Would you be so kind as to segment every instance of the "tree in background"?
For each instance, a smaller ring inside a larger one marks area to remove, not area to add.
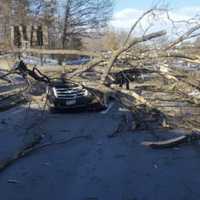
[[[67,43],[73,39],[77,40],[77,39],[81,40],[81,38],[87,37],[91,37],[93,31],[97,32],[97,30],[101,31],[101,29],[105,27],[112,16],[113,2],[112,0],[66,0],[64,4],[64,13],[63,26],[62,43],[62,47],[64,48],[68,47]]]
[[[49,48],[56,48],[79,49],[83,46],[82,39],[85,38],[90,38],[94,36],[94,34],[102,32],[103,28],[106,27],[108,22],[112,15],[113,5],[113,0],[61,0],[63,1],[55,0],[1,0],[0,5],[0,18],[1,22],[0,27],[0,35],[3,42],[6,36],[9,41],[10,32],[11,34],[10,27],[14,25],[30,26],[35,25],[40,26],[44,26],[48,28],[48,34]]]
[[[6,41],[6,44],[9,39],[10,22],[11,20],[11,0],[1,0],[0,3],[0,23],[1,21],[0,26],[0,38],[1,42]]]
[[[127,35],[128,33],[122,30],[118,30],[112,27],[108,27],[104,32],[102,39],[102,42],[104,50],[109,50],[113,51],[118,49],[118,48],[122,47],[122,46],[124,42],[127,37]]]
[[[30,15],[30,0],[21,0],[15,1],[17,0],[11,0],[11,9],[10,9],[11,11],[12,25],[19,24],[26,25],[24,24],[29,24],[30,22],[29,13]]]
[[[194,43],[196,47],[200,49],[200,37],[197,37],[197,38]]]
[[[29,19],[29,14],[30,10],[29,9],[30,5],[29,0],[17,0],[19,1],[13,0],[1,0],[0,5],[0,37],[1,43],[5,43],[4,44],[6,48],[10,46],[11,42],[10,43],[11,37],[11,26],[15,25],[20,24],[20,25],[29,24],[30,20]]]
[[[57,22],[57,15],[58,5],[57,0],[35,0],[33,1],[29,0],[30,2],[30,7],[31,11],[30,14],[32,18],[32,24],[37,25],[41,25],[47,27],[48,33],[48,46],[49,48],[53,48],[55,47],[56,33],[56,27],[55,29]]]

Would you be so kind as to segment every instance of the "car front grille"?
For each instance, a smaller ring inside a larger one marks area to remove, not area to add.
[[[86,90],[82,88],[79,87],[70,89],[68,88],[63,88],[65,87],[61,88],[55,87],[53,89],[55,95],[57,99],[72,100],[83,97],[85,94]]]

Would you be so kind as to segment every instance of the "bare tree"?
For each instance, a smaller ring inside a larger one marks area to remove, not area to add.
[[[55,47],[56,33],[57,20],[57,15],[58,5],[57,0],[47,0],[49,1],[43,0],[33,0],[35,1],[30,1],[30,11],[31,19],[32,17],[31,23],[37,25],[44,26],[47,28],[48,34],[48,47],[50,48]]]
[[[57,8],[58,5],[56,0],[47,0],[49,1],[43,0],[33,0],[35,1],[30,1],[30,14],[33,16],[32,21],[35,21],[35,23],[39,23],[37,22],[47,25],[49,28],[52,25],[55,20],[56,16]]]
[[[11,20],[11,0],[2,0],[0,3],[0,23],[1,21],[0,26],[0,40],[5,42],[6,41],[9,39],[9,29],[11,28],[9,28]]]
[[[0,27],[1,41],[3,41],[6,46],[9,47],[11,38],[11,26],[18,25],[24,25],[28,24],[29,20],[29,0],[21,0],[17,1],[13,0],[2,0],[0,3],[0,22],[1,20]]]
[[[11,0],[11,8],[12,12],[11,17],[12,15],[12,20],[13,24],[24,24],[22,25],[28,24],[29,20],[30,6],[30,1],[28,0],[18,0],[20,1]]]
[[[67,0],[65,3],[65,10],[63,24],[62,44],[63,48],[65,48],[67,44],[68,41],[73,40],[73,38],[91,37],[90,36],[92,31],[99,29],[99,30],[107,25],[108,20],[111,18],[112,14],[113,2],[110,0],[102,0],[98,1],[94,0]]]

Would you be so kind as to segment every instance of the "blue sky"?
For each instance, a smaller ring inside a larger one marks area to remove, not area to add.
[[[116,3],[115,10],[115,11],[119,11],[128,8],[146,9],[150,8],[153,3],[151,2],[157,2],[159,1],[143,0],[115,0],[115,5]],[[168,3],[171,8],[176,8],[190,6],[200,6],[200,0],[171,0],[169,1],[165,1],[168,2]]]
[[[128,30],[139,17],[147,10],[151,8],[156,5],[156,2],[164,2],[159,5],[168,5],[169,13],[170,17],[175,20],[177,21],[188,20],[199,15],[198,18],[199,22],[200,20],[200,0],[148,0],[115,0],[115,6],[113,20],[112,18],[111,24],[113,27],[121,29],[126,29]],[[160,19],[160,23],[162,23],[162,26],[168,25],[168,23],[166,17],[166,13],[165,16],[163,16],[159,17],[158,22]],[[149,24],[147,17],[143,22],[144,27]]]

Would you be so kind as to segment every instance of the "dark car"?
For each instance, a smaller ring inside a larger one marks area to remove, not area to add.
[[[41,72],[35,67],[33,69],[29,69],[23,61],[21,60],[14,65],[14,69],[16,73],[20,74],[23,78],[24,79],[28,80],[26,75],[28,75],[37,81],[42,83],[46,85],[45,86],[47,93],[47,101],[48,107],[50,111],[58,111],[60,112],[68,110],[73,111],[80,111],[80,108],[86,108],[86,110],[91,111],[99,111],[106,108],[106,107],[99,102],[97,98],[82,85],[78,83],[76,83],[66,79],[62,76],[60,78],[56,79],[52,79],[47,76]],[[30,81],[28,81],[28,84],[30,84]]]
[[[86,107],[92,102],[94,98],[92,94],[83,86],[80,84],[72,82],[73,81],[59,79],[51,80],[51,83],[48,85],[47,90],[47,97],[48,105],[51,111],[63,110],[65,109],[69,110],[77,108]]]

